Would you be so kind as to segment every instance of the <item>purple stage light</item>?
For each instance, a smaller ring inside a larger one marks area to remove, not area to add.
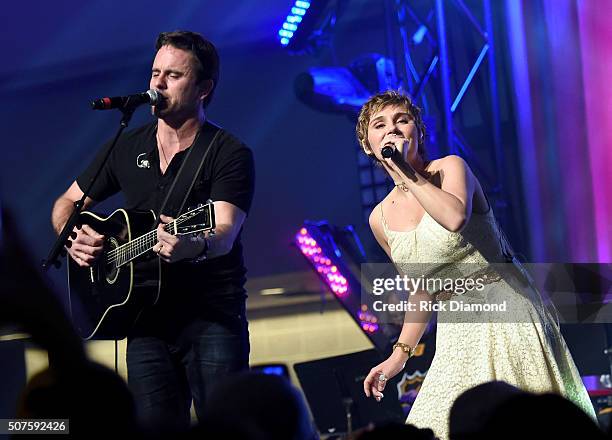
[[[336,296],[342,297],[348,294],[349,290],[347,279],[341,272],[336,265],[332,264],[332,260],[324,253],[322,248],[310,234],[306,227],[302,227],[295,237],[295,242],[302,253],[307,259],[326,284]]]
[[[362,302],[361,267],[365,260],[365,254],[363,247],[352,226],[340,228],[334,226],[325,221],[305,221],[293,238],[293,243],[307,260],[310,266],[333,294],[338,301],[347,311],[360,329],[382,352],[391,351],[391,342],[385,326],[381,325],[380,318],[368,305]]]
[[[361,310],[358,316],[359,318],[361,327],[365,332],[372,333],[376,332],[379,328],[378,322],[378,318],[374,315],[368,311],[368,306],[364,304],[361,306]]]

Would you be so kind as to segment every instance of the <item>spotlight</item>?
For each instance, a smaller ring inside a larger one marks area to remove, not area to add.
[[[352,112],[357,111],[369,97],[370,93],[355,77],[347,68],[341,67],[316,67],[310,69],[306,72],[298,75],[295,80],[294,85],[295,92],[298,98],[308,105],[320,111],[335,112]]]
[[[348,67],[314,67],[296,77],[294,87],[297,97],[303,102],[319,111],[334,112],[357,114],[362,105],[374,94],[379,92],[397,88],[398,81],[396,76],[394,63],[389,59],[377,54],[367,54],[358,58]]]

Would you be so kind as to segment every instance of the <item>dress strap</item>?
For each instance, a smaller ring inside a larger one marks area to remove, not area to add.
[[[389,229],[383,212],[382,205],[382,201],[379,206],[380,210],[382,224],[385,231],[385,233],[387,233]]]

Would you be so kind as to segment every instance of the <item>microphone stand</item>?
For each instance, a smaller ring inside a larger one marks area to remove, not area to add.
[[[353,428],[352,430],[353,422],[353,415],[351,411],[354,402],[348,389],[345,383],[344,377],[341,372],[334,368],[333,371],[334,376],[342,397],[342,402],[345,414],[346,420],[346,433],[344,438],[348,439],[352,438]]]
[[[111,144],[107,149],[100,165],[84,190],[83,195],[80,200],[74,202],[74,209],[52,247],[47,257],[42,264],[42,268],[46,271],[52,266],[59,268],[62,264],[58,259],[59,254],[66,254],[63,250],[67,244],[68,238],[72,235],[74,226],[78,224],[78,220],[84,206],[85,201],[89,194],[93,185],[107,161],[117,142],[124,129],[128,127],[131,118],[138,104],[132,105],[128,105],[120,109],[123,115],[120,122],[120,126]]]

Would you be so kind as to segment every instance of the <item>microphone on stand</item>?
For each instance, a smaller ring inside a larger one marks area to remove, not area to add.
[[[134,108],[143,104],[148,104],[152,106],[158,105],[163,98],[163,96],[156,89],[151,89],[146,92],[137,94],[115,97],[105,97],[92,101],[91,104],[92,109],[97,110],[121,109],[130,108]]]

